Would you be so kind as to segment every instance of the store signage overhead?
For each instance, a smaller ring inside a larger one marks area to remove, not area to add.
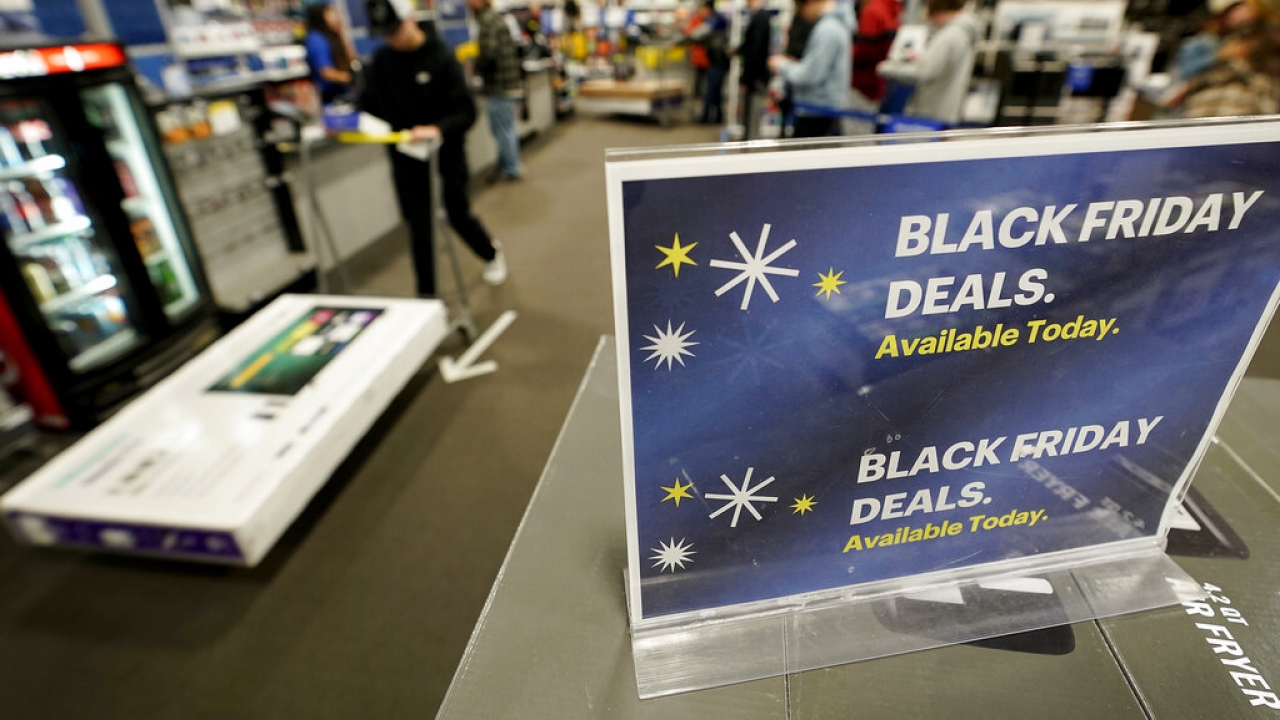
[[[0,79],[15,79],[105,69],[124,65],[127,59],[121,46],[109,43],[89,44],[27,49],[0,52]]]
[[[1172,514],[1276,305],[1280,270],[1280,122],[1034,136],[652,160],[619,158],[608,165],[628,521],[630,606],[633,622],[714,609],[748,613],[785,598],[915,578],[926,581],[1075,562],[1093,556],[1160,552]]]

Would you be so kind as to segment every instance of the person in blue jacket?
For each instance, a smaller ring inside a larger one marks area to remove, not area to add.
[[[792,89],[796,110],[793,137],[820,137],[833,134],[840,123],[836,113],[844,109],[851,80],[851,43],[856,24],[850,7],[835,0],[797,0],[797,15],[801,20],[814,23],[800,59],[778,54],[769,59],[770,70],[783,77]]]
[[[307,31],[305,39],[306,55],[312,78],[320,92],[323,102],[328,103],[339,98],[351,90],[353,83],[353,64],[355,60],[350,47],[342,35],[340,20],[332,7],[326,2],[317,2],[306,7]]]

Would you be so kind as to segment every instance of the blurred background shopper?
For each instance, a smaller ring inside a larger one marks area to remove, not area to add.
[[[751,14],[741,42],[735,52],[741,60],[741,70],[740,81],[744,140],[749,140],[759,125],[759,112],[770,77],[768,59],[771,53],[772,35],[771,13],[764,0],[750,0],[749,6]]]
[[[523,94],[520,56],[515,41],[503,16],[492,9],[490,0],[466,0],[478,23],[478,55],[475,61],[475,67],[483,82],[486,112],[491,131],[497,144],[499,166],[492,179],[497,180],[513,180],[522,178],[523,170],[519,155],[519,141],[516,129],[517,110]]]
[[[311,71],[312,78],[320,92],[323,102],[329,103],[352,91],[355,67],[358,63],[354,49],[346,38],[336,11],[328,2],[316,2],[306,8],[306,20],[307,30],[305,38],[306,58]]]
[[[922,54],[901,61],[887,60],[879,65],[878,72],[883,78],[915,86],[905,112],[911,116],[936,120],[947,125],[958,124],[973,70],[975,48],[982,29],[974,16],[965,9],[965,0],[928,0],[927,9],[929,22],[935,29]]]
[[[886,60],[901,23],[902,0],[866,0],[860,8],[857,32],[853,40],[852,88],[860,94],[856,104],[869,108],[877,107],[885,93],[887,81],[876,72],[878,64]]]
[[[793,137],[820,137],[832,134],[840,121],[832,112],[844,109],[851,80],[851,43],[855,22],[850,8],[831,0],[801,0],[797,7],[797,17],[813,26],[800,58],[777,54],[769,59],[769,67],[788,83],[796,106]]]

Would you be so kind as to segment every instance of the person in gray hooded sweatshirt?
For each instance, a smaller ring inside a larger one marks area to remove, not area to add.
[[[906,114],[915,117],[934,119],[949,125],[958,124],[972,74],[976,43],[982,30],[976,18],[965,10],[965,0],[928,0],[927,10],[930,23],[938,29],[929,40],[922,56],[904,61],[886,60],[877,67],[878,74],[887,79],[916,86],[906,108]]]
[[[851,40],[856,26],[850,4],[838,4],[836,0],[797,0],[797,16],[814,24],[800,59],[778,54],[769,59],[770,70],[782,76],[792,89],[794,101],[797,105],[794,137],[818,137],[830,135],[837,126],[839,119],[818,114],[802,106],[806,105],[839,110],[844,109],[851,78]]]

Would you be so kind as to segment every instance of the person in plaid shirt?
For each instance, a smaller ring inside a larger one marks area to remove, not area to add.
[[[492,9],[490,0],[467,0],[478,24],[478,56],[474,65],[484,84],[485,107],[491,130],[497,143],[499,156],[498,178],[512,180],[522,178],[523,172],[519,156],[519,142],[516,131],[516,110],[523,93],[521,60],[513,35],[503,16]]]

